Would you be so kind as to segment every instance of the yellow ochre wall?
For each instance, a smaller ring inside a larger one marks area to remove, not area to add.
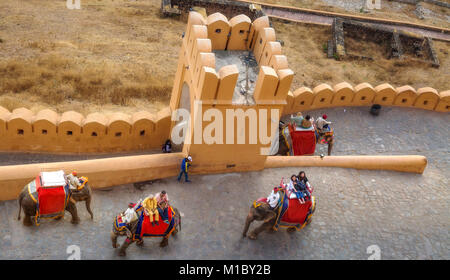
[[[184,153],[172,153],[170,154],[160,154],[118,157],[101,159],[65,162],[43,163],[8,166],[0,166],[0,201],[16,199],[22,189],[42,171],[63,170],[68,173],[76,169],[79,174],[89,177],[89,185],[95,189],[136,182],[172,177],[178,174],[180,164],[185,155]],[[378,155],[380,156],[330,156],[323,158],[317,156],[309,157],[270,156],[263,162],[264,168],[271,168],[297,166],[318,166],[364,169],[389,170],[405,172],[422,173],[427,165],[427,159],[423,156],[412,155],[401,156]],[[206,168],[196,167],[196,173],[211,172]]]
[[[440,112],[450,112],[450,91],[439,92],[433,88],[427,87],[416,89],[408,85],[395,88],[391,85],[386,83],[374,87],[368,83],[363,83],[353,86],[346,82],[342,82],[332,87],[327,84],[321,84],[312,89],[306,87],[302,87],[288,94],[287,105],[284,111],[287,114],[302,111],[333,107],[350,106],[370,106],[373,104],[379,104],[383,106],[392,106],[407,107],[430,110]]]
[[[165,140],[169,138],[172,125],[171,113],[178,108],[183,84],[189,85],[191,109],[195,100],[202,100],[206,109],[212,106],[224,111],[228,108],[238,108],[230,103],[238,76],[238,68],[234,65],[227,65],[215,71],[215,56],[212,51],[216,49],[247,50],[253,51],[261,67],[254,93],[256,103],[252,108],[280,108],[280,115],[301,111],[340,106],[368,106],[375,104],[418,108],[440,112],[450,112],[450,90],[440,92],[430,87],[415,89],[407,85],[396,88],[386,83],[374,86],[368,83],[354,85],[344,82],[335,85],[321,84],[314,88],[302,87],[289,92],[294,74],[289,68],[287,57],[283,55],[280,43],[276,41],[275,29],[271,28],[267,15],[252,21],[246,15],[239,15],[229,19],[219,13],[211,15],[207,18],[196,12],[190,12],[185,34],[179,54],[179,60],[170,102],[169,106],[154,115],[144,111],[130,115],[119,113],[108,116],[99,113],[95,113],[84,116],[76,112],[70,111],[59,114],[47,108],[35,114],[25,108],[18,108],[11,112],[0,106],[0,151],[20,151],[66,153],[99,153],[141,150],[160,147]],[[252,154],[251,150],[260,148],[240,145],[235,146],[231,149],[223,148],[224,155],[231,159],[229,151]],[[197,153],[201,157],[201,149],[209,149],[214,145],[198,147],[195,145],[186,147],[185,152]],[[221,152],[219,147],[215,147],[215,153]],[[260,162],[259,156],[252,160]],[[215,31],[221,29],[220,34]]]
[[[36,114],[25,108],[18,108],[11,112],[0,106],[0,151],[30,151],[64,153],[79,153],[96,152],[96,153],[138,150],[154,148],[160,148],[169,135],[171,111],[168,107],[162,110],[155,115],[145,111],[138,112],[132,115],[117,113],[108,116],[98,113],[89,114],[85,117],[77,112],[69,111],[60,115],[49,109],[42,110]]]
[[[246,122],[245,131],[238,131],[236,118],[234,128],[234,144],[226,144],[226,134],[222,138],[223,144],[213,143],[204,143],[202,136],[201,143],[195,142],[194,123],[199,120],[203,128],[207,127],[212,121],[204,121],[194,114],[194,102],[202,100],[202,112],[212,108],[219,110],[223,115],[222,125],[226,128],[226,109],[241,109],[245,112],[249,109],[254,109],[258,117],[261,110],[267,110],[268,114],[267,123],[263,125],[270,128],[271,109],[278,109],[280,118],[286,105],[286,101],[294,74],[292,70],[288,68],[287,58],[281,53],[281,45],[276,41],[275,30],[269,27],[268,17],[257,18],[253,23],[246,15],[238,15],[229,20],[223,15],[219,13],[211,14],[206,20],[201,14],[194,12],[189,13],[186,34],[183,39],[180,54],[170,105],[172,111],[179,108],[183,85],[188,85],[190,97],[191,119],[190,143],[183,146],[183,153],[191,155],[194,159],[193,172],[200,173],[243,171],[263,169],[266,156],[261,154],[261,148],[266,148],[271,145],[261,143],[258,136],[255,143],[249,143],[249,131],[248,118]],[[252,50],[259,64],[260,68],[253,95],[256,104],[250,105],[237,105],[231,103],[239,72],[235,65],[227,65],[216,71],[215,55],[212,50]],[[237,133],[245,133],[246,139],[244,144],[237,144]],[[230,36],[223,36],[223,30],[230,32]],[[278,122],[274,127],[278,128]]]
[[[185,144],[181,153],[134,156],[70,162],[32,164],[0,167],[0,200],[15,199],[21,189],[41,171],[64,169],[67,173],[76,169],[81,175],[87,175],[93,188],[107,187],[121,184],[175,176],[178,171],[182,158],[189,154],[194,158],[192,173],[239,172],[275,167],[298,166],[328,166],[367,169],[388,170],[422,173],[428,163],[424,156],[367,156],[293,157],[266,156],[261,154],[261,148],[266,147],[257,136],[256,144],[249,144],[249,126],[246,118],[245,131],[238,131],[238,124],[234,122],[234,144],[220,144],[194,143],[193,124],[198,118],[192,110],[195,100],[201,100],[203,113],[211,107],[221,111],[225,121],[227,109],[255,109],[257,114],[263,110],[278,109],[280,116],[297,111],[338,106],[366,106],[372,104],[406,106],[445,112],[450,110],[450,91],[439,92],[429,87],[416,90],[408,86],[395,88],[388,84],[382,84],[375,87],[367,83],[353,86],[345,82],[332,86],[323,83],[313,89],[302,87],[293,92],[289,91],[294,73],[288,67],[287,58],[282,54],[281,45],[277,42],[275,32],[270,26],[268,16],[261,17],[252,22],[245,16],[239,15],[229,20],[221,14],[214,14],[206,19],[199,13],[191,11],[179,55],[179,59],[169,106],[155,114],[143,111],[130,115],[119,113],[108,116],[98,113],[84,115],[71,111],[60,114],[48,109],[33,114],[29,109],[19,108],[11,112],[0,106],[0,151],[40,151],[70,153],[91,152],[110,152],[159,148],[169,136],[174,123],[171,119],[171,113],[179,107],[183,86],[188,85],[191,110],[191,144]],[[260,67],[254,93],[255,104],[249,106],[231,104],[239,72],[235,65],[224,66],[216,72],[214,49],[227,49],[234,50],[250,50],[255,53]],[[237,134],[246,133],[246,143],[237,144]],[[269,129],[272,121],[269,113],[265,126]],[[212,122],[201,119],[203,129]],[[225,32],[216,32],[219,27]],[[231,31],[231,36],[222,36]],[[221,139],[226,143],[226,135]]]
[[[31,164],[7,166],[0,166],[0,201],[7,200],[16,199],[22,189],[42,171],[64,170],[66,174],[75,170],[81,175],[88,177],[90,186],[95,189],[136,182],[139,182],[176,176],[179,171],[179,167],[184,155],[180,153],[172,153],[170,154],[157,154],[119,157],[100,159],[64,162],[44,163]]]

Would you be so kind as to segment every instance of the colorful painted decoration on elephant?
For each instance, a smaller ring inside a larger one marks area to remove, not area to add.
[[[329,144],[329,140],[328,142],[327,139],[332,139],[334,134],[334,133],[331,127],[330,130],[325,132],[326,133],[321,134],[316,130],[315,134],[316,134],[317,143],[320,144]]]
[[[126,229],[127,225],[123,220],[123,217],[121,215],[117,215],[119,216],[116,216],[116,218],[114,222],[114,228],[118,231],[122,231]]]

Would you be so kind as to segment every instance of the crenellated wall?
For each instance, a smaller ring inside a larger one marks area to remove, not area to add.
[[[270,137],[270,120],[276,118],[272,113],[272,109],[277,109],[280,117],[286,104],[286,100],[294,75],[293,71],[289,68],[286,56],[282,55],[281,46],[276,40],[275,30],[271,27],[267,16],[260,17],[252,22],[248,16],[240,14],[230,19],[219,13],[214,13],[205,18],[197,12],[189,12],[187,27],[183,40],[170,104],[170,108],[174,111],[179,108],[190,109],[191,117],[191,128],[183,147],[183,153],[192,155],[195,161],[194,172],[213,172],[257,170],[263,169],[266,156],[262,154],[261,149],[270,147],[269,143],[262,143],[256,132],[260,127],[264,127]],[[235,91],[240,73],[239,65],[231,64],[216,69],[217,58],[214,51],[225,51],[224,57],[235,55],[231,51],[248,51],[252,53],[258,65],[258,71],[253,90],[250,94],[249,102],[239,102]],[[220,122],[225,129],[229,123],[229,116],[234,124],[232,136],[229,130],[220,135],[215,131],[217,137],[212,143],[206,143],[202,136],[204,132],[209,133],[208,128],[209,124]],[[199,113],[195,114],[193,108],[196,101],[202,101],[201,109],[203,113],[213,108],[219,111],[221,116],[207,116]],[[228,115],[229,111],[248,114],[241,118]],[[245,135],[245,143],[238,143],[237,134]],[[249,122],[253,118],[259,124],[250,126]],[[262,119],[258,116],[267,113],[267,119]],[[276,120],[275,129],[279,128]],[[214,162],[210,159],[214,154]],[[194,131],[196,124],[198,129]],[[199,132],[201,138],[197,138]],[[173,121],[172,126],[177,124]]]
[[[168,107],[160,111],[155,115],[145,111],[138,112],[132,115],[117,113],[108,116],[98,113],[93,113],[85,116],[73,111],[65,112],[61,115],[51,110],[47,109],[40,111],[36,114],[25,108],[18,108],[11,112],[0,106],[0,151],[19,151],[69,153],[88,153],[93,152],[97,153],[141,150],[161,147],[165,140],[169,138],[171,111]]]
[[[238,15],[228,20],[224,15],[216,13],[205,18],[199,13],[191,12],[180,50],[177,70],[169,106],[155,114],[143,111],[130,115],[118,113],[107,116],[96,112],[85,116],[73,111],[58,114],[52,110],[46,109],[34,114],[28,109],[20,108],[10,111],[0,106],[0,151],[25,151],[63,153],[95,153],[140,150],[161,147],[175,125],[182,124],[171,120],[172,112],[180,108],[189,110],[191,126],[185,138],[182,153],[137,156],[70,162],[50,163],[0,167],[0,200],[12,199],[16,197],[25,184],[41,171],[63,169],[67,172],[74,170],[89,177],[94,188],[168,177],[176,175],[182,158],[189,154],[194,158],[192,173],[238,172],[275,167],[298,166],[326,166],[365,169],[388,170],[422,173],[428,161],[422,156],[384,156],[269,157],[260,150],[270,147],[270,143],[265,143],[260,139],[261,134],[270,140],[271,128],[274,123],[273,133],[277,133],[279,116],[299,111],[342,106],[368,106],[372,104],[412,107],[443,112],[450,112],[450,90],[438,93],[435,89],[427,87],[416,90],[409,86],[395,88],[387,83],[372,87],[368,82],[353,86],[345,82],[332,86],[323,83],[313,89],[302,87],[293,92],[289,92],[294,74],[291,70],[266,16],[260,17],[252,22],[246,15]],[[240,71],[236,65],[226,65],[216,70],[216,59],[215,50],[252,52],[259,69],[251,97],[253,102],[241,102],[235,100],[235,92]],[[226,128],[230,119],[233,127],[224,131],[212,130],[212,122],[221,124]],[[198,111],[194,110],[196,101],[203,102]],[[239,143],[239,135],[245,135],[243,143]],[[213,137],[209,140],[202,137],[205,133]],[[252,119],[257,121],[257,125],[248,125]],[[242,111],[240,119],[235,114]],[[278,116],[273,115],[272,111],[278,111]],[[234,112],[229,119],[228,111]]]
[[[306,87],[302,87],[288,94],[287,105],[284,111],[287,115],[296,112],[332,107],[349,106],[370,106],[373,104],[379,104],[383,106],[388,106],[411,107],[421,109],[432,110],[440,112],[450,112],[450,90],[439,92],[433,88],[429,87],[424,87],[417,90],[408,85],[395,88],[391,85],[386,83],[374,87],[368,83],[362,83],[354,87],[345,81],[332,87],[327,84],[321,84],[312,89]]]
[[[202,112],[212,108],[218,109],[225,116],[228,109],[243,110],[254,109],[258,114],[263,110],[267,110],[271,120],[271,109],[278,109],[280,116],[296,112],[323,108],[345,106],[368,106],[373,105],[411,107],[450,113],[450,90],[440,92],[430,87],[415,89],[407,85],[395,88],[389,84],[382,84],[374,87],[366,82],[353,86],[346,82],[335,85],[321,84],[314,88],[302,87],[292,92],[289,90],[295,73],[289,68],[287,56],[283,55],[281,45],[276,39],[275,29],[271,28],[267,15],[260,17],[252,21],[247,15],[239,14],[230,19],[219,13],[214,13],[205,18],[200,13],[190,12],[185,34],[181,44],[178,65],[169,106],[155,114],[143,111],[130,115],[118,113],[107,116],[96,112],[85,116],[73,111],[58,114],[52,110],[46,109],[34,114],[26,108],[18,108],[11,112],[0,106],[0,151],[19,151],[69,153],[99,153],[142,150],[161,147],[164,141],[170,137],[170,132],[175,123],[171,118],[171,113],[179,108],[194,109],[194,101],[202,101]],[[195,143],[184,145],[184,153],[189,153],[195,156],[198,162],[202,163],[205,170],[223,171],[225,165],[227,170],[249,170],[262,169],[265,156],[260,155],[260,148],[267,146],[257,139],[255,144],[231,145]],[[254,102],[250,104],[240,104],[235,102],[234,97],[239,74],[238,66],[232,64],[216,69],[216,56],[214,51],[250,51],[258,64],[259,70],[252,96]],[[191,112],[191,125],[198,119],[203,128],[212,123],[213,116],[210,120],[205,120]],[[236,124],[234,130],[235,140],[238,133],[249,134],[250,129],[248,125],[240,132]],[[218,161],[213,163],[210,160],[210,154],[215,154]],[[224,143],[227,135],[221,135]],[[241,157],[234,157],[237,152]]]

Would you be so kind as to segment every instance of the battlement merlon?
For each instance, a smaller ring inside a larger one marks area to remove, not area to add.
[[[175,85],[172,92],[171,109],[175,110],[179,107],[183,84],[188,83],[191,97],[190,103],[192,107],[194,100],[201,100],[205,104],[253,105],[264,104],[285,105],[294,74],[292,70],[288,68],[287,58],[281,52],[281,45],[276,40],[275,30],[271,28],[267,16],[260,17],[253,22],[245,15],[238,15],[229,20],[223,15],[219,13],[210,14],[206,19],[200,14],[196,12],[189,12],[188,21],[180,52],[180,58],[175,80]],[[256,61],[256,69],[252,72],[244,65],[244,59]],[[250,102],[236,97],[243,91],[248,94]],[[237,57],[241,58],[242,62]]]

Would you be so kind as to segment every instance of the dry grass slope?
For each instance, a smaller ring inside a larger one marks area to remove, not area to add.
[[[175,73],[181,34],[184,30],[184,23],[159,17],[159,4],[156,0],[151,3],[131,3],[127,1],[95,0],[82,0],[82,9],[77,11],[65,9],[65,1],[43,0],[26,1],[20,8],[10,0],[0,3],[0,24],[6,26],[0,33],[2,51],[0,55],[0,105],[12,110],[17,107],[26,106],[35,111],[49,106],[61,111],[73,108],[84,113],[99,110],[114,111],[121,107],[145,109],[155,112],[168,103]],[[60,18],[64,19],[63,25]]]
[[[10,110],[24,106],[35,112],[50,107],[59,112],[74,110],[84,114],[95,112],[112,113],[118,111],[130,113],[145,110],[155,113],[163,107],[167,106],[176,70],[182,34],[185,30],[185,22],[159,16],[160,0],[147,1],[109,0],[82,0],[82,10],[70,10],[65,7],[65,1],[45,0],[35,0],[21,1],[20,7],[15,0],[0,1],[0,105]],[[289,60],[289,65],[296,74],[292,90],[302,86],[313,87],[324,82],[334,85],[345,80],[355,85],[364,81],[376,85],[387,82],[395,86],[409,84],[416,88],[431,86],[441,91],[450,89],[449,72],[450,64],[448,43],[434,42],[441,65],[438,69],[406,60],[401,62],[385,59],[377,46],[348,40],[348,48],[364,48],[367,53],[377,59],[373,62],[357,61],[336,61],[326,58],[323,48],[330,36],[330,29],[325,27],[291,24],[275,21],[274,26],[277,32],[277,37],[285,42],[283,49]],[[299,1],[307,5],[307,1]]]
[[[135,66],[132,75],[123,75],[122,66],[109,63],[97,64],[99,63],[79,64],[72,60],[58,55],[48,55],[24,62],[17,59],[12,59],[0,63],[0,74],[2,78],[1,90],[5,92],[20,93],[26,92],[32,95],[39,96],[50,105],[56,105],[67,100],[82,100],[89,103],[111,103],[126,106],[129,98],[140,98],[152,101],[160,100],[167,101],[172,85],[169,79],[153,75],[147,68],[139,69],[139,66]]]

